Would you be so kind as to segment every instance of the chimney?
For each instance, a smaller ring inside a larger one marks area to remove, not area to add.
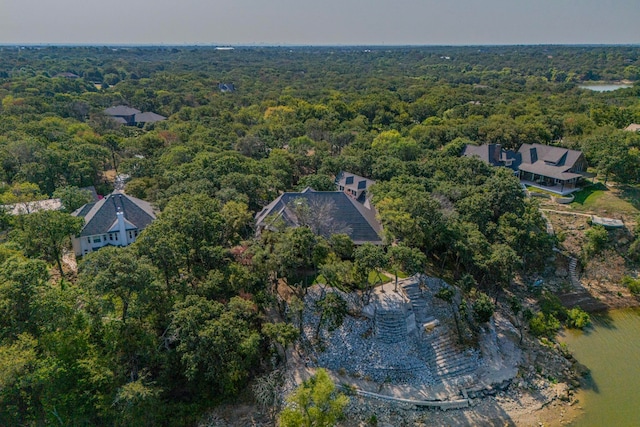
[[[117,216],[118,226],[120,237],[120,244],[121,246],[125,246],[129,243],[127,241],[126,226],[125,221],[124,214],[121,209],[122,208],[118,208],[116,214]]]

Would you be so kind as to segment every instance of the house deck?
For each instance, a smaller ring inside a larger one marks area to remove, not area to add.
[[[521,183],[527,186],[536,188],[555,193],[564,196],[580,190],[582,188],[569,188],[565,185],[564,187],[560,185],[548,186],[542,185],[538,183],[530,181],[525,180],[521,180]]]

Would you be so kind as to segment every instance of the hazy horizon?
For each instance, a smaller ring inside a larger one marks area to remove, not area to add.
[[[275,0],[268,2],[253,0],[202,3],[196,0],[186,0],[179,4],[165,0],[113,0],[107,3],[90,0],[80,3],[64,0],[45,2],[38,0],[0,0],[0,45],[190,45],[214,46],[221,45],[246,46],[458,46],[523,45],[632,45],[640,43],[640,8],[635,0],[615,0],[609,3],[593,0],[540,0],[536,2],[514,2],[510,0],[487,0],[483,2],[468,0],[405,0],[401,2],[386,0],[371,0],[365,4],[355,0],[326,0],[322,2],[306,2],[298,0]]]

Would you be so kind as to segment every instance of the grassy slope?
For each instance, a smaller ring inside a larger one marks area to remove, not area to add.
[[[623,215],[634,217],[640,214],[640,202],[639,198],[640,194],[640,188],[637,186],[626,186],[619,189],[613,190],[606,187],[603,184],[599,183],[588,187],[574,194],[576,199],[569,206],[574,210],[584,212],[593,212],[601,216],[614,215],[616,216]]]

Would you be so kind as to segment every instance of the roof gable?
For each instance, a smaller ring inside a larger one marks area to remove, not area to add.
[[[140,111],[134,108],[123,105],[116,106],[110,107],[104,110],[105,114],[113,116],[132,116],[136,114],[141,113]]]
[[[322,224],[317,224],[315,232],[329,238],[330,234],[342,233],[347,234],[355,243],[360,244],[367,242],[378,243],[383,242],[379,234],[381,230],[380,224],[375,217],[375,211],[367,208],[340,191],[326,192],[307,191],[299,193],[284,193],[261,211],[256,217],[256,222],[259,228],[268,226],[268,218],[276,216],[282,219],[290,226],[299,226],[304,221],[297,217],[294,207],[297,199],[305,200],[314,213],[323,212]],[[310,228],[314,229],[314,224],[310,224]]]
[[[135,114],[134,119],[135,123],[154,123],[160,121],[166,120],[166,117],[163,116],[152,112],[146,112],[144,113],[139,113]]]
[[[485,144],[478,146],[467,144],[463,151],[462,156],[467,157],[478,157],[483,161],[493,166],[504,166],[516,171],[521,161],[521,155],[511,150],[502,149],[500,144]]]
[[[540,144],[524,144],[520,147],[519,152],[522,156],[522,162],[519,168],[524,171],[540,175],[558,179],[566,180],[578,177],[581,175],[569,171],[575,167],[583,156],[582,152],[580,151]],[[582,167],[576,170],[582,170]]]
[[[341,186],[348,188],[359,189],[367,189],[375,183],[375,181],[349,172],[341,171],[336,177],[335,181],[336,185]]]
[[[553,163],[571,168],[582,155],[581,151],[566,149],[566,148],[551,146],[540,144],[523,144],[518,151],[522,154],[522,159],[523,163],[534,163],[539,160],[542,160],[548,163]]]
[[[155,214],[151,205],[147,202],[118,192],[114,192],[98,202],[86,205],[75,211],[72,215],[85,218],[85,224],[79,236],[87,236],[107,233],[117,221],[117,212],[122,210],[127,225],[127,229],[143,229],[155,219]]]

